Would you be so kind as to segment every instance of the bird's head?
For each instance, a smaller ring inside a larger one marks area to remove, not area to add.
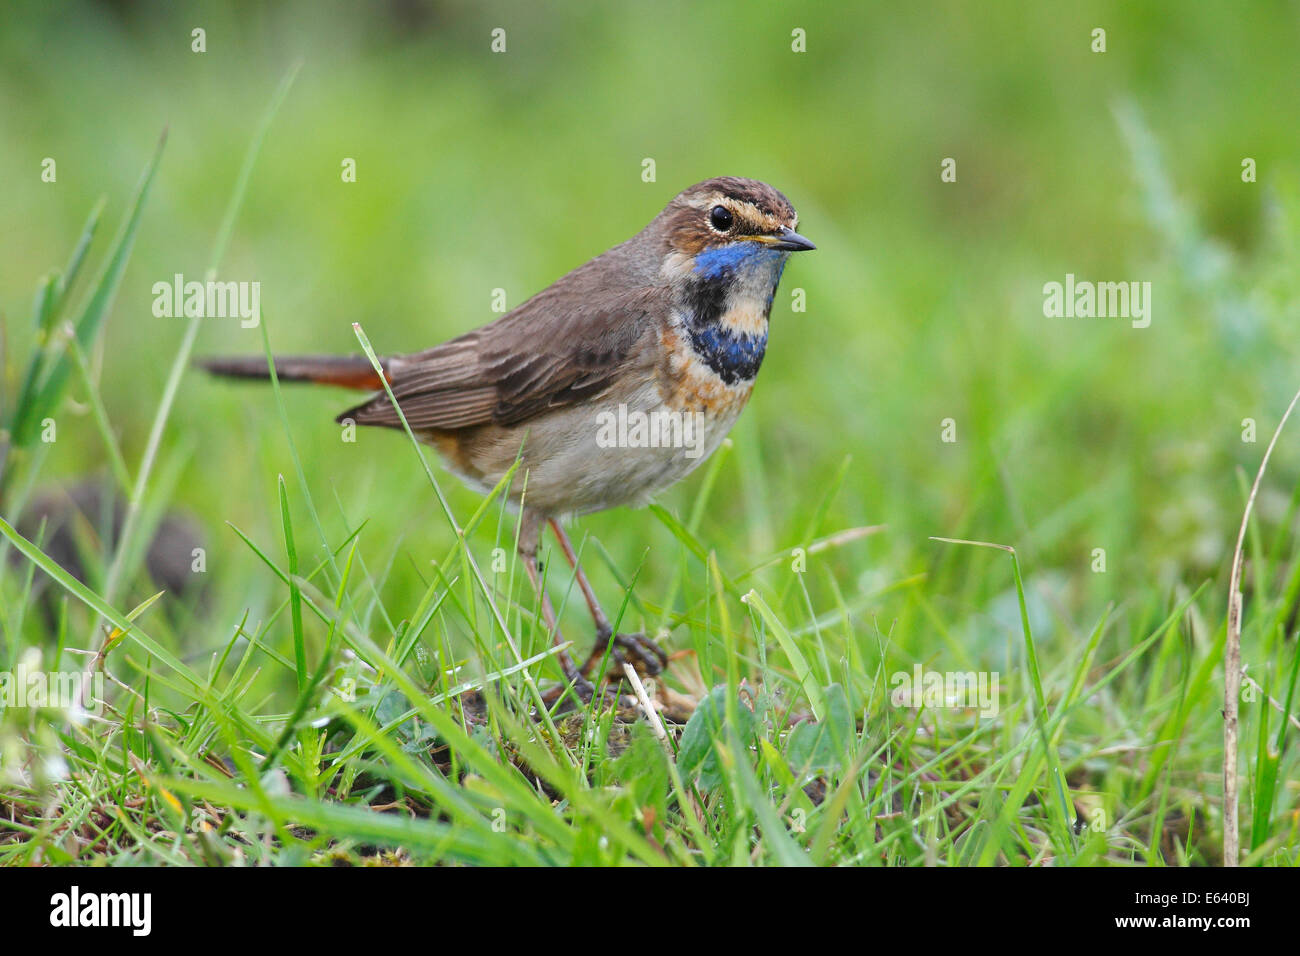
[[[796,231],[799,216],[783,193],[760,181],[735,177],[721,177],[698,183],[676,196],[660,216],[668,249],[664,269],[668,278],[712,279],[760,270],[778,273],[789,253],[814,249],[815,245]]]

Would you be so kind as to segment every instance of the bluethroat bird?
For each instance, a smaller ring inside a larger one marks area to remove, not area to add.
[[[572,271],[496,321],[424,351],[381,359],[383,374],[413,433],[436,448],[449,470],[483,492],[494,488],[518,458],[522,462],[508,494],[520,511],[518,547],[554,642],[562,643],[556,616],[541,579],[536,555],[543,525],[549,525],[581,590],[597,630],[596,646],[581,667],[564,651],[558,655],[566,679],[585,700],[595,691],[589,680],[608,652],[617,666],[626,660],[643,673],[658,674],[668,661],[662,651],[643,636],[615,634],[562,526],[563,517],[625,505],[639,506],[692,471],[719,445],[747,403],[764,354],[775,293],[789,254],[816,248],[796,231],[798,215],[784,195],[764,182],[721,176],[683,190],[639,233]],[[384,385],[366,356],[277,358],[273,361],[278,379],[374,390]],[[401,428],[401,419],[385,391],[338,415],[339,422]],[[214,374],[246,378],[269,378],[264,357],[210,358],[200,363]]]

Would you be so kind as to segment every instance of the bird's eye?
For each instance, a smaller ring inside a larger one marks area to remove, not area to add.
[[[731,212],[721,205],[717,205],[711,210],[710,217],[710,221],[713,228],[720,232],[725,232],[731,228],[733,224],[733,216]]]

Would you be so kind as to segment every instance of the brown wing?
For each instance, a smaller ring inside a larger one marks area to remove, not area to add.
[[[552,409],[577,403],[606,391],[620,371],[635,361],[638,343],[656,327],[654,304],[660,290],[644,287],[602,303],[560,309],[564,297],[543,293],[496,322],[431,349],[394,360],[390,377],[392,391],[412,429],[453,430],[487,424],[518,425]],[[339,416],[360,424],[400,427],[401,422],[387,395],[383,393]]]

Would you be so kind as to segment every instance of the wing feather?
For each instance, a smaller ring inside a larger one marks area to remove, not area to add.
[[[395,359],[391,365],[390,386],[412,429],[455,430],[489,424],[520,425],[547,411],[584,401],[607,390],[625,368],[637,362],[638,346],[656,327],[656,318],[670,308],[659,288],[639,288],[597,304],[562,310],[552,287],[497,321],[432,349]],[[385,392],[338,416],[361,424],[400,427],[400,420]]]

